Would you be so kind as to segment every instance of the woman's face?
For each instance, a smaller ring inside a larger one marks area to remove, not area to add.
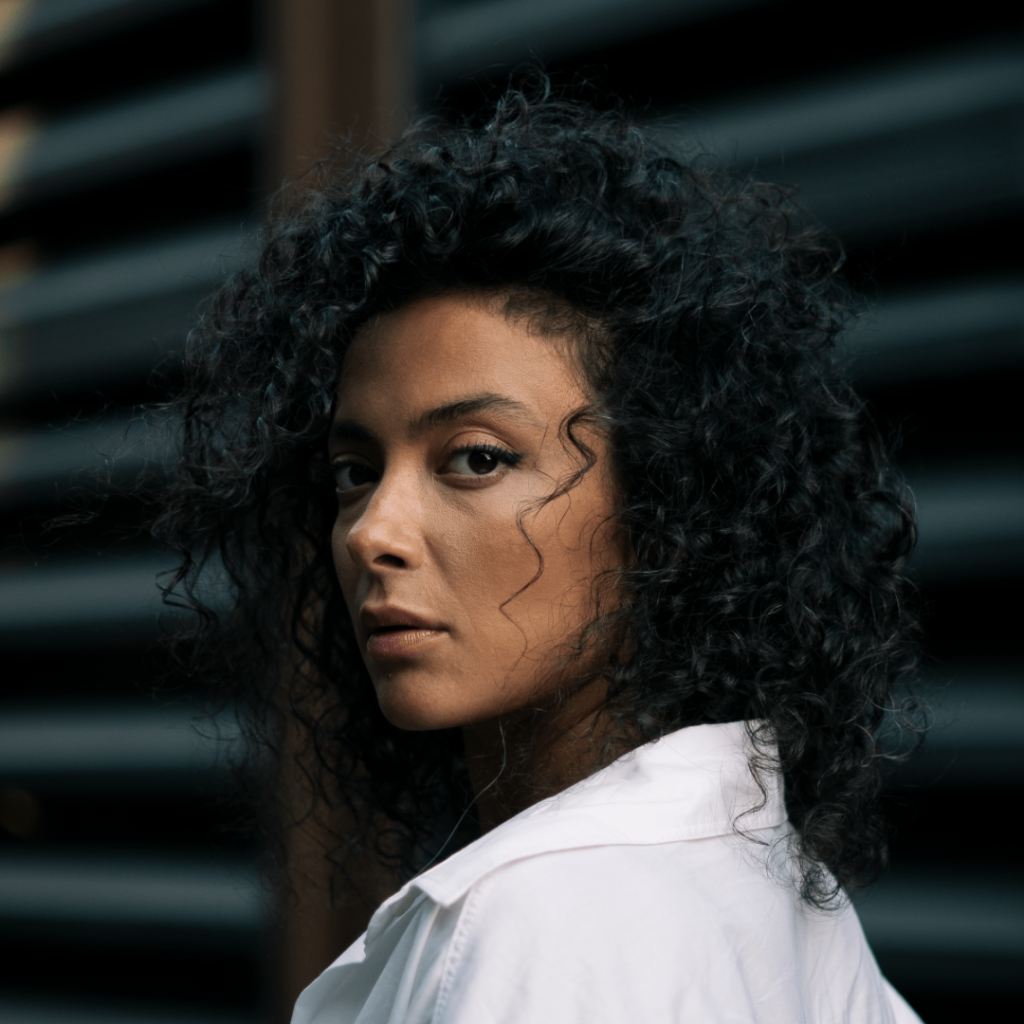
[[[557,670],[569,644],[595,613],[594,577],[623,561],[619,533],[610,522],[614,501],[606,444],[594,431],[583,435],[598,460],[576,488],[544,505],[544,500],[581,466],[577,450],[559,435],[563,420],[589,400],[560,340],[531,333],[525,321],[507,318],[496,300],[458,293],[419,300],[377,319],[357,334],[344,361],[329,449],[339,495],[333,546],[335,566],[362,653],[385,716],[399,728],[424,730],[481,723],[548,697],[558,684]]]

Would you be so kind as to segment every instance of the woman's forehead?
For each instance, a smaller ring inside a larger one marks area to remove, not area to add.
[[[339,382],[338,416],[350,415],[350,410],[364,409],[378,416],[390,412],[421,416],[430,409],[467,400],[467,396],[491,395],[541,414],[557,414],[585,398],[572,360],[563,348],[531,330],[521,318],[507,316],[499,303],[481,301],[478,295],[459,292],[419,299],[393,312],[380,315],[355,336],[345,358]]]

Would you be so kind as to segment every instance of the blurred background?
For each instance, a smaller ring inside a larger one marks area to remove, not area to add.
[[[56,545],[43,524],[62,509],[76,470],[107,461],[117,475],[159,455],[131,409],[161,394],[152,369],[181,342],[202,297],[249,256],[247,240],[282,181],[300,174],[342,134],[373,148],[418,112],[471,110],[525,59],[541,58],[559,83],[585,79],[596,103],[618,94],[643,118],[665,120],[759,177],[799,184],[804,202],[848,243],[850,278],[879,302],[874,316],[850,337],[861,387],[894,437],[920,503],[921,543],[916,560],[925,601],[936,726],[922,758],[893,777],[888,796],[897,826],[889,875],[861,901],[860,913],[883,970],[929,1023],[1006,1018],[1024,997],[1024,888],[1013,811],[1024,796],[1024,664],[1018,632],[1024,571],[1024,278],[1024,35],[1019,5],[979,1],[946,13],[901,0],[826,5],[805,0],[19,0],[0,0],[0,1016],[6,1024],[284,1022],[296,990],[337,954],[337,930],[323,914],[281,926],[257,892],[253,843],[223,827],[227,723],[194,728],[188,680],[166,680],[158,700],[151,689],[166,667],[155,647],[159,556],[144,540],[111,542],[142,515],[138,502],[110,500],[94,527]]]

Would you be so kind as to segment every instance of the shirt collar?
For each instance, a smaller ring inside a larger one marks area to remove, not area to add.
[[[765,772],[760,788],[748,765],[752,754],[745,722],[689,726],[635,749],[587,779],[554,796],[539,802],[410,881],[401,891],[382,905],[369,925],[367,941],[380,932],[420,891],[440,905],[451,906],[482,877],[512,861],[545,853],[602,845],[647,845],[710,837],[780,825],[786,820],[781,781],[777,772]]]

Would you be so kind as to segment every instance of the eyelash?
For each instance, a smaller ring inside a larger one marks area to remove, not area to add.
[[[468,444],[452,450],[448,454],[446,462],[459,455],[477,452],[483,452],[495,458],[501,463],[511,468],[520,462],[523,456],[496,445],[486,444]]]
[[[346,468],[357,466],[367,468],[365,464],[351,459],[347,459],[329,463],[330,477],[333,484],[336,494],[341,495],[347,494],[357,488],[347,488],[343,489],[338,486],[338,482],[339,474]]]
[[[522,455],[496,445],[486,444],[468,444],[452,450],[447,454],[446,463],[460,455],[481,452],[488,454],[507,467],[512,468],[522,460]],[[336,482],[340,471],[347,467],[364,465],[354,460],[342,460],[342,461],[330,463],[331,477]],[[336,487],[336,491],[339,495],[349,493],[349,489],[343,490]]]

